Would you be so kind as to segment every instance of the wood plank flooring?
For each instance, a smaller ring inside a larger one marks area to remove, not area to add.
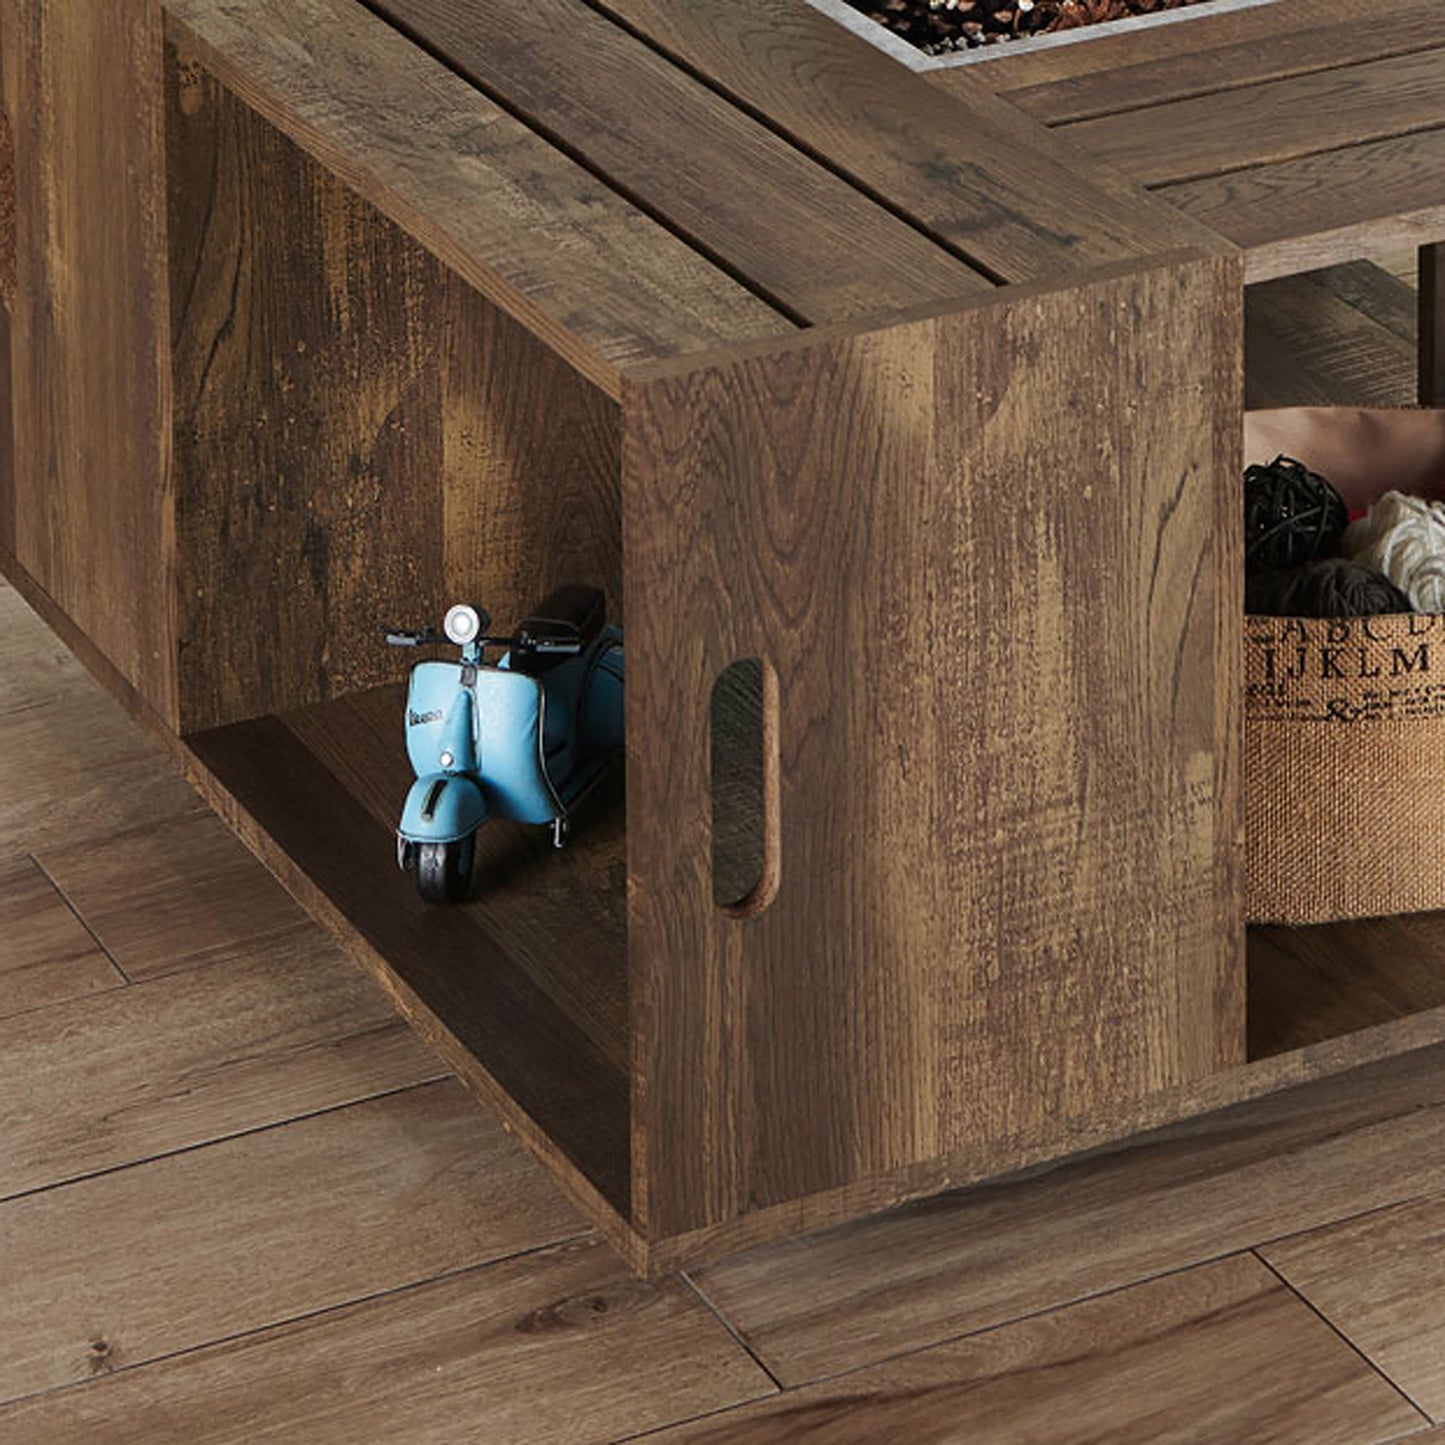
[[[1441,1437],[1445,1418],[1445,1046],[1424,1050],[1018,1177],[649,1284],[635,1281],[502,1128],[445,1075],[360,972],[197,804],[154,746],[91,683],[11,591],[0,586],[0,1445],[448,1442],[869,1442],[1278,1441],[1314,1445]],[[1250,303],[1251,390],[1256,404],[1363,399],[1407,403],[1414,389],[1412,268],[1403,261],[1387,270],[1358,266],[1256,288]]]

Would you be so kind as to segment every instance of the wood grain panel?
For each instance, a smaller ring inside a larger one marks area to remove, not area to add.
[[[1007,100],[1041,121],[1051,124],[1140,109],[1172,100],[1239,90],[1266,82],[1434,48],[1440,44],[1440,15],[1435,0],[1393,0],[1387,23],[1383,23],[1377,0],[1335,0],[1329,7],[1311,6],[1316,18],[1304,24],[1291,13],[1299,7],[1292,3],[1275,12],[1273,27],[1266,33],[1223,44],[1212,30],[1201,39],[1201,27],[1191,20],[1178,35],[1175,48],[1166,56],[1142,56],[1129,63],[1008,91]]]
[[[441,1082],[0,1204],[0,1274],[6,1281],[6,1308],[0,1319],[0,1400],[65,1384],[556,1241],[580,1230],[576,1216],[511,1139],[479,1112],[457,1084]]]
[[[329,938],[313,927],[306,937],[251,961],[120,990],[104,998],[52,1007],[0,1024],[0,1131],[6,1143],[0,1162],[0,1196],[21,1193],[353,1102],[439,1077],[441,1066]]]
[[[1062,273],[1160,252],[1201,237],[1108,173],[1091,173],[1086,161],[981,89],[963,99],[942,95],[803,0],[605,0],[600,7],[767,120],[788,137],[955,249],[1007,281],[1054,279]]]
[[[1445,1259],[1440,1246],[1445,1233],[1445,1201],[1438,1197],[1406,1203],[1262,1247],[1262,1256],[1378,1368],[1435,1420],[1445,1419]]]
[[[430,256],[195,66],[176,65],[168,68],[172,318],[175,350],[177,517],[181,723],[187,731],[277,710],[394,678],[402,665],[381,643],[380,628],[413,608],[425,619],[445,611],[440,562],[443,524],[441,371],[435,360],[441,331],[443,270]]]
[[[1048,1440],[1132,1440],[1227,1445],[1246,1440],[1342,1445],[1392,1438],[1427,1423],[1416,1410],[1253,1256],[1236,1256],[1210,1265],[872,1368],[660,1434],[665,1445],[749,1445],[823,1437],[833,1445],[868,1445],[881,1440],[1012,1445]]]
[[[1313,928],[1262,927],[1250,930],[1250,977],[1249,1048],[1252,1059],[1270,1056],[1394,1019],[1445,1005],[1445,935],[1439,915],[1413,914]]]
[[[18,858],[0,867],[0,1017],[20,1013],[122,986],[126,981],[32,858]],[[13,1142],[6,1136],[7,1157]]]
[[[91,638],[163,719],[176,714],[170,590],[169,406],[164,231],[160,5],[153,0],[7,0],[0,46],[15,152],[17,289],[12,320],[15,472],[14,553],[42,587]]]
[[[637,362],[789,331],[792,324],[590,174],[509,116],[353,0],[231,0],[223,7],[206,0],[177,0],[166,7],[175,34],[242,97],[478,289],[605,390],[617,393],[618,369]]]
[[[1246,402],[1253,409],[1303,405],[1404,406],[1413,402],[1415,369],[1414,296],[1411,289],[1368,262],[1354,262],[1349,265],[1260,283],[1246,292]]]
[[[1081,148],[1144,184],[1155,185],[1194,179],[1438,127],[1445,121],[1445,47],[1262,84],[1245,89],[1150,106],[1146,111],[1101,117],[1064,126],[1061,131]]]
[[[1420,248],[1418,266],[1419,302],[1419,403],[1424,406],[1445,407],[1445,242],[1437,242]]]
[[[580,0],[534,0],[521,8],[502,0],[375,0],[375,8],[403,25],[451,64],[694,244],[798,319],[816,324],[866,316],[992,290],[990,282],[607,20]]]
[[[519,616],[559,583],[581,580],[621,595],[617,409],[609,399],[194,65],[172,76],[171,212],[177,389],[177,462],[182,720],[188,730],[284,710],[402,677],[410,660],[382,646],[382,627],[438,621],[449,602],[465,597],[505,618]]]
[[[1157,194],[1246,249],[1246,277],[1254,282],[1445,238],[1445,132],[1442,128],[1317,154],[1163,188]]]
[[[301,909],[212,813],[203,813],[142,827],[101,841],[41,850],[42,864],[129,978],[139,980],[235,958],[256,958],[281,942],[315,946],[317,934]]]
[[[628,401],[624,473],[629,598],[629,816],[668,818],[667,832],[630,832],[632,1000],[642,1039],[636,1063],[640,1207],[650,1234],[676,1233],[910,1163],[1062,1121],[1206,1074],[1242,1057],[1243,995],[1233,943],[1235,820],[1233,693],[1214,680],[1237,632],[1215,605],[1237,549],[1218,481],[1237,472],[1238,275],[1227,262],[1198,262],[639,383]],[[781,698],[781,888],[767,912],[739,921],[714,907],[710,875],[708,698],[724,667],[753,655],[777,668]],[[1107,618],[1081,604],[1105,576],[1114,601]]]
[[[389,1440],[445,1445],[557,1445],[601,1445],[768,1393],[772,1385],[682,1281],[644,1285],[627,1276],[606,1246],[586,1241],[488,1267],[95,1383],[0,1411],[0,1436],[61,1445],[104,1438],[108,1445],[261,1445],[304,1440],[310,1445]]]
[[[1315,29],[1355,20],[1363,32],[1386,28],[1370,24],[1378,19],[1376,0],[1288,0],[1284,2],[1192,14],[1186,22],[1090,35],[1086,42],[1039,49],[998,47],[984,63],[932,72],[928,78],[948,88],[985,84],[1008,95],[1026,88],[1067,82],[1073,78],[1113,71],[1136,64],[1158,64],[1164,69],[1183,58],[1245,43],[1265,47],[1287,43],[1286,36],[1302,39]],[[1366,50],[1374,41],[1373,35],[1360,34],[1357,41]],[[1411,0],[1404,0],[1399,9],[1407,13]]]

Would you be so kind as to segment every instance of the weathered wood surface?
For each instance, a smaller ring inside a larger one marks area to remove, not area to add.
[[[0,1018],[119,987],[126,981],[50,880],[31,858],[18,857],[0,867]]]
[[[605,390],[617,392],[619,369],[638,362],[789,331],[791,323],[636,207],[352,0],[177,0],[166,7],[177,38],[242,97],[475,287]]]
[[[1246,405],[1253,410],[1297,406],[1407,406],[1413,402],[1416,365],[1416,296],[1413,288],[1368,262],[1355,262],[1323,271],[1283,277],[1251,287],[1246,294]]]
[[[1096,50],[1099,42],[1070,47],[1089,68],[1070,76],[1006,89],[1006,100],[1049,125],[1129,111],[1194,96],[1221,95],[1267,82],[1437,48],[1442,40],[1437,0],[1392,0],[1387,19],[1375,0],[1292,0],[1258,15],[1245,11],[1190,19],[1171,33],[1166,29],[1132,35],[1114,49],[1120,63],[1099,68],[1097,59],[1083,53]],[[979,78],[1004,87],[1016,76],[1007,57],[997,72],[992,62],[977,73]]]
[[[785,136],[882,200],[938,240],[1005,281],[1053,280],[1103,264],[1148,256],[1208,238],[1112,175],[1069,153],[1066,145],[978,87],[965,100],[942,96],[902,68],[881,58],[873,46],[801,0],[607,0],[599,6],[734,99],[765,118]]]
[[[882,1440],[1018,1445],[1046,1440],[1140,1440],[1235,1445],[1241,1441],[1309,1441],[1313,1445],[1350,1445],[1394,1438],[1427,1423],[1426,1418],[1253,1256],[1239,1255],[1050,1314],[1015,1322],[979,1337],[948,1344],[661,1433],[659,1445],[783,1445],[812,1437],[838,1445],[869,1445]]]
[[[0,1436],[63,1445],[102,1438],[111,1445],[275,1445],[303,1438],[312,1445],[393,1440],[441,1445],[555,1445],[558,1441],[603,1445],[770,1393],[772,1384],[682,1280],[647,1286],[628,1276],[606,1246],[584,1240],[382,1297],[30,1402],[0,1410]]]
[[[377,7],[526,120],[790,315],[813,324],[867,317],[993,290],[991,282],[617,26],[579,0],[536,0],[520,8],[503,0],[377,0]]]
[[[785,1385],[819,1379],[1249,1247],[1261,1240],[1305,1231],[1352,1214],[1445,1190],[1445,1047],[1437,1046],[1129,1140],[1116,1148],[994,1185],[917,1203],[887,1215],[707,1265],[692,1278]]]
[[[1445,131],[1444,127],[1225,173],[1162,188],[1155,193],[1246,249],[1246,279],[1257,281],[1324,267],[1385,251],[1407,249],[1445,237]]]
[[[1190,1080],[1243,1058],[1243,962],[1236,952],[1235,737],[1228,659],[1234,655],[1235,511],[1217,480],[1237,473],[1238,276],[1229,262],[1201,262],[639,383],[629,398],[623,474],[629,604],[629,813],[670,823],[629,837],[633,1006],[642,1038],[636,1068],[637,1218],[650,1236],[666,1236],[1100,1109]],[[708,699],[723,668],[756,655],[781,678],[781,886],[770,909],[741,922],[714,907],[710,877]],[[1102,569],[1112,580],[1109,614],[1072,604],[1094,592]],[[1120,402],[1119,377],[1136,378],[1139,401]]]
[[[536,1165],[453,1081],[413,1089],[0,1204],[0,1275],[5,1281],[5,1308],[0,1314],[0,1398],[9,1399],[96,1375],[574,1236],[582,1222],[559,1195],[543,1186]]]
[[[442,1067],[328,937],[313,926],[306,938],[257,950],[254,959],[182,973],[151,984],[112,990],[104,1000],[81,999],[0,1022],[0,1196],[13,1195],[120,1167],[435,1079]],[[28,919],[14,921],[35,937]],[[133,875],[143,876],[132,856]]]
[[[619,598],[621,565],[616,406],[197,66],[171,64],[169,110],[171,277],[175,341],[178,636],[182,726],[189,731],[290,709],[402,677],[411,658],[383,646],[383,627],[436,621],[459,596],[487,605],[502,621],[521,616],[554,586],[581,576]]]
[[[1445,1227],[1445,1201],[1437,1197],[1415,1200],[1261,1247],[1262,1257],[1368,1359],[1435,1420],[1445,1419],[1445,1256],[1439,1246]]]
[[[160,717],[175,717],[176,691],[170,636],[168,444],[169,371],[167,366],[160,12],[153,0],[5,0],[0,15],[3,103],[14,137],[17,279],[11,325],[13,352],[14,478],[0,540],[105,653]]]
[[[199,965],[257,956],[274,946],[315,946],[318,936],[310,920],[213,814],[200,813],[116,833],[98,846],[96,841],[40,849],[41,863],[129,979],[136,982]]]
[[[1193,97],[1148,107],[1143,113],[1126,112],[1065,125],[1062,133],[1098,159],[1117,167],[1141,184],[1157,186],[1387,139],[1410,132],[1437,129],[1445,122],[1445,45],[1428,50],[1264,83],[1244,89]]]

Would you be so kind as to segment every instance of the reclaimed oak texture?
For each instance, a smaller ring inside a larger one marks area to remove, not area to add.
[[[915,76],[799,0],[546,0],[524,9],[477,0],[0,0],[1,108],[14,134],[14,288],[5,315],[15,462],[0,473],[0,561],[298,900],[334,931],[471,1091],[492,1105],[636,1268],[656,1271],[1084,1149],[1443,1036],[1445,1013],[1419,971],[1391,967],[1392,933],[1242,938],[1238,514],[1244,281],[1378,242],[1445,240],[1440,58],[1419,3],[1350,67],[1326,62],[1360,0],[1308,0],[1233,15],[1140,39],[1160,78],[1131,92],[1115,40]],[[393,865],[391,832],[409,777],[400,737],[404,665],[378,634],[470,598],[508,625],[557,582],[600,584],[629,641],[627,761],[559,855],[522,828],[490,828],[466,906],[428,910]],[[306,956],[310,926],[264,905],[199,926],[174,884],[184,854],[238,898],[259,897],[183,793],[155,806],[151,884],[128,899],[67,818],[30,818],[37,795],[18,761],[52,735],[61,702],[0,708],[0,829],[34,847],[46,877],[7,873],[23,914],[48,919],[81,994],[133,966],[187,1018],[208,996],[164,978],[179,960]],[[118,829],[160,762],[107,751],[76,799],[85,820]],[[714,786],[714,756],[746,740],[751,817],[727,822]],[[1345,994],[1349,950],[1367,955],[1372,989],[1409,996],[1409,1017]],[[275,1070],[322,1099],[333,1084],[276,1045]],[[1328,169],[1329,147],[1380,162],[1369,187]],[[714,689],[742,661],[754,678],[713,725]],[[94,950],[53,911],[62,892],[94,920]],[[747,869],[728,874],[728,831],[753,843]],[[1438,330],[1425,327],[1421,369],[1438,369]],[[213,1115],[245,1127],[222,1088]],[[31,1361],[43,1382],[76,1363]],[[134,1137],[156,1127],[142,1097]]]

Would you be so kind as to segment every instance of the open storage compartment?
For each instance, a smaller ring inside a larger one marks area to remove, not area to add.
[[[1308,1059],[1354,1061],[1445,1038],[1445,912],[1413,912],[1306,924],[1254,923],[1248,929],[1248,1050],[1250,1061],[1287,1068],[1295,1050]],[[1417,380],[1415,315],[1429,326],[1435,302],[1431,293],[1419,305],[1404,280],[1368,263],[1355,263],[1266,283],[1248,333],[1249,397],[1256,407],[1410,407],[1415,403]],[[1366,503],[1371,464],[1352,465],[1344,472],[1316,453],[1301,459],[1339,484],[1351,506]],[[1434,657],[1440,619],[1421,618],[1427,630],[1412,639],[1411,668],[1419,669],[1418,645],[1425,641]],[[1333,783],[1342,790],[1352,786],[1347,767]],[[1387,459],[1374,465],[1393,475],[1400,470]],[[1283,441],[1271,435],[1266,451],[1278,451]],[[1377,475],[1375,493],[1388,488],[1388,478]],[[1412,670],[1407,682],[1428,684]],[[1369,798],[1361,799],[1362,817],[1369,813]]]
[[[493,822],[480,831],[472,901],[454,908],[427,907],[395,863],[394,831],[412,777],[404,748],[405,674],[417,655],[386,648],[385,628],[438,623],[450,602],[477,602],[509,628],[558,584],[580,580],[605,589],[611,620],[622,625],[619,406],[196,64],[171,51],[167,70],[167,147],[173,355],[177,629],[175,662],[179,732],[215,800],[299,895],[336,925],[410,1018],[458,1072],[546,1150],[589,1204],[630,1219],[631,1126],[624,785],[620,767],[580,809],[570,847],[558,853],[547,830]]]

